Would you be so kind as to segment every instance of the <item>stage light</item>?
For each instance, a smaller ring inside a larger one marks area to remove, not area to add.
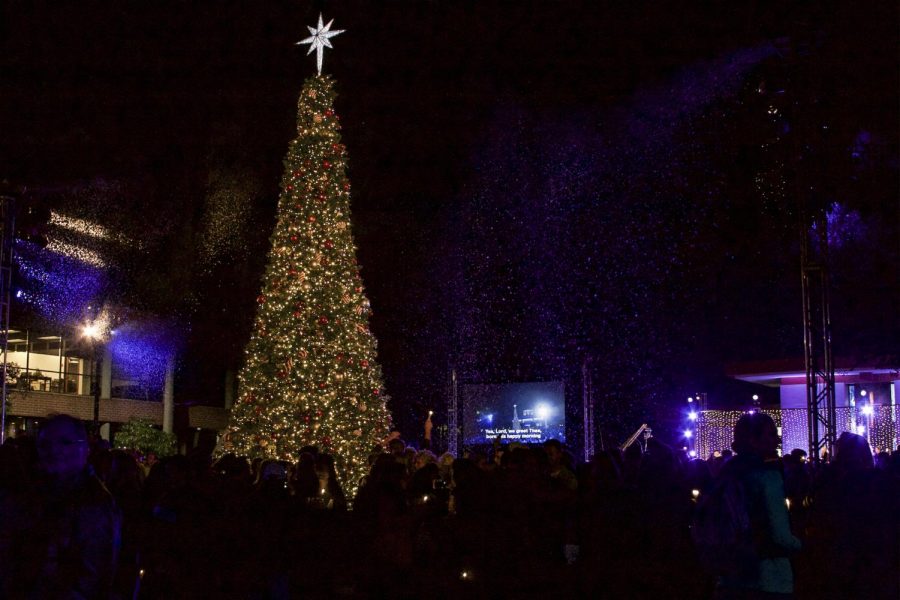
[[[752,400],[757,401],[759,398],[760,397],[756,394],[753,394],[752,396]]]
[[[692,492],[692,497],[696,499],[697,498],[698,498],[700,494],[700,490],[698,489],[693,489]]]
[[[688,397],[687,401],[688,403],[692,403],[694,400],[694,398],[692,397]]]
[[[867,404],[861,407],[861,413],[866,416],[872,416],[874,413],[874,408],[872,404]]]
[[[536,417],[541,420],[547,420],[551,413],[551,409],[548,405],[544,404],[537,404],[534,410]]]
[[[688,430],[690,429],[684,431],[684,437],[690,439],[693,435],[693,434],[692,430]]]
[[[696,458],[697,456],[697,451],[695,450],[690,450],[688,454],[690,458]]]
[[[867,395],[867,391],[864,389],[860,391],[860,395],[864,397]]]
[[[866,431],[866,429],[864,425],[858,425],[856,428],[856,433],[859,435],[864,435]]]
[[[694,411],[690,411],[692,412],[689,412],[688,417],[691,421],[696,421],[698,417],[698,413]]]

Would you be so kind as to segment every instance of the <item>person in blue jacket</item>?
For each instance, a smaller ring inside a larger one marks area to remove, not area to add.
[[[777,454],[779,438],[775,422],[765,413],[755,412],[742,416],[735,426],[732,448],[736,454],[723,468],[723,476],[737,477],[743,484],[755,550],[756,564],[751,566],[738,577],[721,577],[716,596],[719,600],[777,598],[787,599],[793,597],[794,579],[789,557],[801,549],[801,541],[791,533],[783,479]]]

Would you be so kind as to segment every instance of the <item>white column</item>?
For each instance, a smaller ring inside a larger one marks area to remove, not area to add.
[[[163,431],[169,433],[173,433],[174,415],[174,386],[175,364],[175,353],[168,354],[166,369],[163,398]]]
[[[109,399],[111,396],[111,381],[112,365],[111,352],[109,347],[107,344],[102,351],[102,356],[100,380],[100,397],[104,399]]]

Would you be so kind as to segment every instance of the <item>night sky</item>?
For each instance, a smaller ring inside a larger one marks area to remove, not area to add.
[[[898,202],[898,10],[892,2],[823,2],[802,10],[787,2],[355,2],[6,2],[0,16],[0,177],[22,190],[26,205],[97,221],[131,239],[131,246],[106,249],[114,264],[102,285],[84,284],[104,298],[152,313],[184,350],[179,370],[179,395],[201,403],[220,403],[224,369],[237,369],[249,331],[276,208],[283,158],[295,131],[296,99],[304,78],[315,73],[315,58],[296,45],[322,10],[342,33],[326,53],[325,71],[334,76],[353,189],[354,232],[395,420],[408,432],[429,407],[442,414],[448,371],[454,365],[465,382],[566,380],[572,393],[585,358],[594,376],[604,429],[626,433],[649,419],[663,432],[687,395],[706,390],[717,405],[740,402],[743,390],[725,383],[728,364],[802,356],[797,189],[806,187],[829,216],[835,354],[864,364],[896,357],[900,323],[900,206]],[[18,314],[64,323],[74,317],[58,308],[64,293],[52,309],[18,303]],[[44,279],[30,293],[52,292]]]

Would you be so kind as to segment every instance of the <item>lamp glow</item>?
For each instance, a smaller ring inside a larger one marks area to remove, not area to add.
[[[696,421],[698,417],[698,413],[694,411],[690,411],[692,412],[689,412],[688,417],[691,421]]]
[[[870,404],[865,404],[861,409],[861,413],[866,416],[872,416],[874,413],[874,407]]]
[[[690,439],[693,435],[693,431],[689,429],[684,431],[684,437]]]

